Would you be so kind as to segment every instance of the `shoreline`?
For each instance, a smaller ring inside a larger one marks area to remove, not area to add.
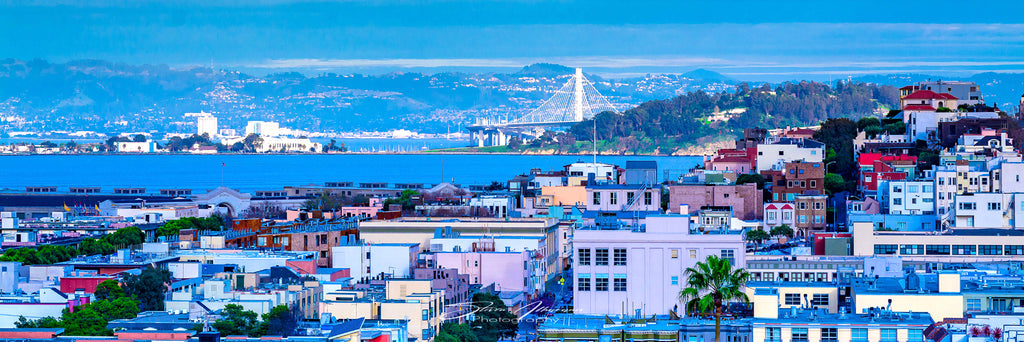
[[[310,155],[314,156],[337,155],[508,155],[531,156],[592,156],[592,153],[526,153],[504,152],[462,152],[440,151],[426,151],[422,152],[356,152],[334,153],[236,153],[210,154],[174,153],[22,153],[0,154],[0,158],[6,157],[23,156],[136,156],[244,156]],[[597,153],[598,156],[625,156],[652,157],[697,156],[685,154],[680,155],[674,154],[629,154],[607,153]]]

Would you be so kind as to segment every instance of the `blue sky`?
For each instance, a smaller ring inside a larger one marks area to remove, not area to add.
[[[940,75],[965,75],[981,71],[1024,72],[1024,1],[988,1],[981,5],[966,1],[599,1],[332,1],[308,2],[263,0],[249,1],[12,1],[0,5],[0,58],[66,60],[101,59],[130,63],[168,64],[174,66],[211,65],[259,73],[286,71],[386,72],[396,70],[439,71],[445,70],[510,71],[533,62],[551,62],[584,67],[590,71],[614,76],[651,72],[682,72],[705,67],[744,80],[817,79],[874,73],[926,73]]]

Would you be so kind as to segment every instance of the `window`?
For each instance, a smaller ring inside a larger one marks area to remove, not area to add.
[[[966,299],[966,306],[965,310],[968,311],[981,311],[981,299]]]
[[[653,202],[652,198],[652,193],[649,191],[648,191],[644,193],[644,204],[647,205],[652,205]]]
[[[723,259],[728,260],[731,265],[735,265],[735,251],[731,249],[724,249],[720,251],[720,257]]]
[[[792,335],[792,339],[790,339],[794,342],[806,342],[809,340],[808,337],[808,333],[807,328],[792,328],[791,331]]]
[[[976,251],[977,247],[976,245],[952,245],[952,255],[976,255]]]
[[[893,201],[893,205],[902,205],[902,198],[894,198]]]
[[[769,221],[775,221],[776,219],[777,213],[775,211],[771,211],[766,214],[768,222]]]
[[[765,329],[766,333],[766,342],[781,342],[782,340],[781,328],[767,328]]]
[[[635,193],[631,191],[626,193],[627,198],[626,199],[626,203],[629,204],[633,204]]]
[[[786,293],[784,297],[784,304],[787,305],[801,305],[800,294],[796,293]]]
[[[924,245],[901,245],[900,250],[900,254],[905,255],[921,255],[925,253],[925,249]]]
[[[893,255],[897,254],[898,245],[888,244],[881,244],[877,245],[874,245],[874,255]]]
[[[838,342],[838,335],[837,328],[821,328],[821,337],[820,342]]]
[[[593,204],[596,205],[600,205],[601,203],[601,196],[600,192],[595,191],[593,194]]]
[[[692,249],[690,250],[689,251],[689,258],[692,259],[696,259],[697,257],[697,250]]]
[[[815,202],[814,205],[814,210],[819,210],[823,209],[824,203],[822,202]]]
[[[626,249],[614,249],[614,265],[619,266],[625,266],[626,264],[627,255],[626,253]]]
[[[976,210],[976,204],[973,202],[962,202],[960,203],[959,204],[959,209],[964,210]]]
[[[907,341],[910,342],[915,342],[924,341],[923,330],[921,329],[908,329],[908,336]]]
[[[950,255],[950,245],[926,245],[926,255]]]
[[[429,310],[425,309],[423,309],[422,312],[422,320],[428,320],[429,318]]]
[[[613,291],[627,291],[627,282],[626,275],[624,274],[615,274],[614,278],[613,287]]]
[[[828,294],[813,294],[812,297],[811,301],[811,305],[816,306],[828,306],[829,304],[829,298]]]
[[[812,188],[816,188],[816,182],[815,180],[811,180],[810,183],[810,187]]]
[[[595,250],[595,265],[602,266],[608,266],[609,256],[609,250],[606,248],[599,248]]]
[[[671,258],[674,259],[678,259],[679,255],[679,251],[678,249],[674,249],[670,251],[671,255]]]
[[[806,203],[804,202],[800,202],[799,204],[799,208],[800,210],[804,210],[808,207],[806,207]]]
[[[1001,203],[999,202],[989,202],[988,205],[988,210],[992,211],[1001,210]]]
[[[824,223],[824,217],[820,215],[815,215],[814,218],[814,223],[819,224]]]
[[[671,276],[670,280],[670,284],[673,285],[678,285],[679,281],[679,277],[677,276]]]
[[[591,279],[589,274],[580,274],[578,275],[577,284],[577,290],[580,291],[590,291],[591,289]]]
[[[1003,255],[1003,245],[979,245],[978,248],[979,255]]]
[[[805,215],[799,215],[799,223],[806,223],[807,221],[807,216]]]
[[[609,195],[609,200],[611,205],[616,205],[617,203],[617,193],[613,192],[610,192]]]
[[[897,193],[901,193],[902,191],[902,187],[898,186],[895,186],[892,188],[892,192]]]
[[[880,334],[881,336],[880,341],[883,342],[897,342],[897,329],[880,329]]]
[[[933,186],[929,185],[923,185],[922,188],[922,192],[926,193],[930,193],[933,192]]]
[[[606,274],[598,274],[595,279],[595,291],[608,291],[609,289],[609,280]]]
[[[867,329],[865,329],[859,328],[861,329],[854,328],[856,329],[851,329],[851,341],[856,342],[864,342],[868,341],[867,334]]]
[[[587,248],[582,248],[578,249],[578,255],[579,265],[586,266],[591,264],[591,250]]]
[[[1004,250],[1004,254],[1007,255],[1024,255],[1024,245],[1006,245]]]

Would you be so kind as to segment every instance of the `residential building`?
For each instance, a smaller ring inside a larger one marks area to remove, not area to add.
[[[827,225],[827,196],[823,194],[812,193],[798,195],[795,197],[794,208],[794,229],[800,236],[807,236],[813,232],[822,231]]]
[[[605,212],[626,211],[659,211],[661,208],[660,186],[650,186],[642,184],[609,184],[605,185],[590,185],[586,186],[587,197],[586,208],[587,211],[601,211]]]
[[[715,185],[693,184],[672,185],[668,186],[669,198],[669,212],[678,213],[681,205],[686,205],[694,210],[707,206],[724,207],[731,207],[734,216],[742,220],[761,220],[763,213],[763,199],[762,192],[753,182],[740,185]]]
[[[573,299],[574,312],[582,314],[614,314],[642,308],[645,315],[656,314],[665,314],[682,306],[678,298],[679,291],[685,287],[684,270],[712,254],[729,260],[741,268],[745,261],[744,242],[742,234],[710,231],[700,232],[690,225],[690,215],[655,215],[647,217],[646,225],[640,229],[603,229],[597,226],[586,227],[576,230],[574,235],[575,265],[572,270],[576,289]]]
[[[385,243],[371,244],[363,242],[354,244],[332,247],[330,252],[334,254],[332,268],[347,268],[351,270],[351,277],[358,280],[367,279],[371,277],[404,278],[410,278],[416,263],[416,257],[420,251],[420,245],[413,243]]]
[[[756,162],[756,170],[758,173],[768,170],[782,170],[787,162],[800,161],[811,163],[822,163],[824,156],[824,144],[814,140],[808,139],[786,138],[779,138],[771,140],[769,143],[758,144],[756,148],[757,153]]]
[[[768,229],[779,226],[786,225],[790,227],[795,227],[795,207],[793,203],[764,203],[764,227]]]
[[[885,190],[884,195],[880,197],[885,200],[886,207],[889,214],[900,215],[935,215],[935,190],[933,181],[895,181],[885,181]]]
[[[967,262],[996,261],[1017,259],[1024,254],[1024,231],[1006,228],[974,229],[957,229],[944,231],[938,235],[933,231],[878,231],[871,222],[853,222],[850,229],[853,234],[853,256],[889,255],[899,256],[906,260],[958,261]]]
[[[444,303],[444,291],[432,289],[432,280],[391,279],[386,281],[383,288],[375,287],[363,290],[350,290],[332,289],[324,292],[324,299],[319,305],[319,312],[337,319],[357,319],[361,318],[379,320],[408,320],[408,334],[410,338],[431,341],[438,332],[446,316],[446,307]]]
[[[780,202],[794,202],[795,196],[812,191],[816,193],[824,193],[824,183],[825,169],[822,163],[818,162],[812,163],[799,161],[785,163],[778,177],[770,177],[771,184],[772,200]],[[764,174],[774,174],[769,171]]]

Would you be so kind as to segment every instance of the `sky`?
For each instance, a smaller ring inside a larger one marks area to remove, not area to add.
[[[165,64],[177,67],[208,65],[262,74],[283,71],[324,72],[447,71],[512,71],[530,63],[545,62],[584,67],[586,71],[610,76],[709,69],[743,80],[820,79],[868,74],[909,73],[962,76],[984,71],[1024,72],[1024,1],[986,1],[981,5],[970,1],[644,1],[457,1],[388,1],[183,0],[177,1],[27,1],[11,0],[0,3],[0,58],[43,59],[58,62],[80,59],[100,59],[135,64]]]

